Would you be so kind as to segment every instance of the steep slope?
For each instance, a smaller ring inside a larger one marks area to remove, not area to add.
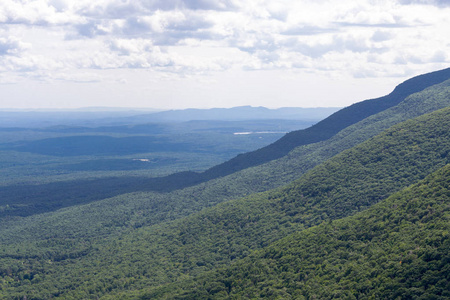
[[[187,299],[333,299],[450,299],[450,241],[449,237],[450,225],[450,165],[447,165],[420,182],[393,195],[384,201],[357,215],[336,221],[324,223],[316,227],[291,235],[256,253],[241,261],[235,262],[231,267],[204,275],[194,281],[177,284],[147,294],[142,299],[168,298]]]
[[[428,87],[442,82],[450,78],[450,68],[417,76],[406,81],[396,87],[393,92],[386,96],[380,98],[359,102],[336,112],[327,118],[313,126],[303,130],[291,132],[276,142],[258,150],[241,155],[220,165],[214,167],[204,172],[203,176],[210,178],[215,178],[229,174],[249,167],[258,165],[281,157],[285,155],[290,151],[299,146],[314,143],[328,139],[343,129],[368,117],[398,104],[411,94],[421,91]]]
[[[165,185],[160,185],[156,184],[152,190],[161,190],[161,186],[167,187],[171,190],[190,186],[228,175],[251,167],[260,165],[282,157],[286,155],[295,148],[301,146],[315,143],[329,139],[341,130],[370,116],[381,112],[398,104],[410,95],[421,91],[429,87],[442,82],[450,78],[450,68],[417,76],[406,81],[397,86],[392,93],[386,96],[374,99],[362,101],[340,110],[318,123],[306,129],[290,132],[276,142],[257,150],[239,155],[232,159],[200,173],[193,172],[189,172],[182,174],[176,174],[164,178]]]
[[[50,295],[66,298],[74,297],[88,299],[123,290],[138,289],[175,281],[185,277],[195,276],[236,259],[245,257],[253,250],[262,248],[296,231],[328,221],[351,215],[384,199],[393,193],[421,179],[449,162],[450,136],[450,108],[447,108],[397,125],[370,140],[340,154],[309,172],[297,181],[284,188],[243,199],[228,202],[206,210],[187,218],[156,226],[125,230],[121,236],[98,240],[86,241],[74,250],[74,244],[68,244],[67,238],[51,239],[35,243],[22,243],[14,245],[3,254],[2,266],[13,266],[15,272],[3,270],[5,280],[2,289],[5,296],[22,297],[32,291],[45,299]],[[34,285],[27,282],[31,276],[39,276]],[[62,249],[57,247],[65,243],[66,248]]]
[[[155,199],[151,206],[152,215],[151,222],[153,223],[168,219],[162,215],[170,215],[171,219],[191,213],[200,209],[226,200],[277,187],[296,179],[311,168],[336,154],[357,144],[400,122],[450,105],[450,80],[430,87],[420,92],[411,95],[397,105],[380,112],[346,128],[326,141],[298,147],[283,157],[265,164],[243,170],[227,176],[188,188],[182,189],[186,184],[186,178],[192,177],[193,182],[197,182],[196,172],[178,173],[165,177],[151,178],[125,177],[109,178],[61,182],[44,185],[20,185],[0,188],[0,217],[8,215],[18,215],[22,216],[50,211],[64,207],[83,204],[135,191],[149,191],[168,192],[174,190],[180,190],[163,195],[151,193],[141,197],[132,196],[133,202],[140,197],[142,204],[141,209],[149,210],[147,202],[143,197]],[[179,198],[183,199],[182,211],[179,212],[180,205],[174,204]],[[8,211],[1,209],[6,204],[10,205]],[[200,204],[205,197],[209,200]],[[155,213],[162,217],[154,218]],[[117,212],[122,216],[127,213]],[[119,196],[124,202],[124,196]],[[83,185],[83,189],[78,188]]]
[[[281,178],[286,183],[296,179],[310,169],[335,155],[360,143],[376,135],[394,125],[412,118],[450,106],[450,79],[440,84],[435,85],[421,92],[410,95],[398,105],[371,116],[363,120],[344,129],[328,140],[304,146],[298,147],[284,157],[262,165],[241,171],[229,176],[229,178],[240,179],[241,182],[249,181],[254,183],[263,182],[268,185],[273,184],[272,188],[282,184],[276,184]]]
[[[393,92],[386,96],[357,103],[338,111],[320,122],[306,129],[297,131],[290,132],[274,143],[255,151],[246,153],[239,155],[232,159],[200,173],[194,172],[185,172],[151,180],[146,185],[146,189],[161,192],[166,192],[191,186],[214,179],[226,176],[247,168],[260,165],[282,157],[286,155],[292,150],[297,147],[327,140],[343,129],[368,117],[383,111],[398,104],[411,94],[421,91],[428,87],[438,84],[450,78],[450,68],[414,77],[404,82],[395,88]]]

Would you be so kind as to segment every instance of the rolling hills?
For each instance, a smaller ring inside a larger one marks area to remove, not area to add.
[[[180,190],[183,184],[184,174],[176,174],[166,177],[155,178],[125,177],[98,179],[77,180],[37,185],[23,185],[0,188],[0,206],[10,205],[8,209],[0,211],[0,216],[19,215],[24,216],[92,202],[119,195],[119,198],[103,201],[108,211],[112,210],[112,214],[126,220],[134,219],[133,209],[147,211],[149,218],[140,218],[138,223],[148,225],[177,218],[230,199],[278,187],[298,178],[308,170],[340,152],[368,139],[395,124],[450,105],[450,81],[446,81],[408,97],[398,105],[374,115],[346,128],[327,141],[299,147],[288,155],[272,162],[238,172],[225,177]],[[91,215],[89,210],[80,215],[72,213],[71,219],[81,219]],[[35,232],[34,227],[38,228],[42,225],[26,227],[26,232]],[[117,201],[130,204],[131,209],[123,205],[114,206]],[[151,193],[156,187],[161,192],[175,191],[167,193]],[[27,226],[27,222],[19,221],[17,226]],[[146,194],[124,194],[138,191]],[[92,225],[91,221],[85,222]],[[148,198],[153,199],[149,203]]]
[[[252,251],[263,248],[288,235],[312,226],[338,219],[357,213],[386,198],[449,163],[449,146],[450,107],[396,125],[377,136],[336,156],[313,169],[296,181],[280,189],[227,202],[173,222],[137,228],[124,228],[120,234],[99,239],[72,236],[53,227],[52,237],[41,241],[12,244],[3,258],[17,268],[15,276],[23,279],[9,287],[5,285],[2,290],[20,295],[31,288],[44,299],[50,294],[64,298],[94,298],[110,291],[137,290],[199,275],[206,271],[228,264],[232,261],[248,256]],[[36,285],[26,285],[30,277],[39,276]]]
[[[403,292],[419,295],[445,296],[441,266],[446,260],[443,250],[448,249],[444,233],[448,229],[448,171],[450,144],[450,83],[448,70],[420,76],[396,88],[398,98],[379,102],[371,100],[366,103],[381,103],[380,107],[368,109],[366,118],[336,121],[350,124],[329,138],[314,143],[301,145],[275,160],[184,188],[182,174],[171,175],[178,184],[174,187],[162,177],[152,184],[159,187],[156,193],[150,182],[123,181],[124,188],[133,193],[121,194],[119,186],[115,197],[89,203],[74,203],[65,208],[24,217],[12,217],[1,220],[0,237],[0,298],[21,299],[25,296],[29,299],[135,299],[270,298],[357,297],[391,297]],[[414,253],[404,263],[413,261],[415,267],[403,273],[394,267],[399,256],[410,252]],[[73,185],[73,190],[78,189],[89,195],[98,189],[94,187]],[[417,275],[416,270],[430,271],[427,282]],[[415,89],[420,92],[401,96],[403,91]],[[427,236],[429,230],[429,240],[417,241],[420,235]],[[63,189],[54,200],[66,197]],[[378,276],[370,282],[367,278],[374,274]],[[338,249],[338,257],[329,254]],[[414,206],[407,203],[414,196]],[[422,251],[411,250],[417,245]],[[391,253],[392,259],[382,260]],[[41,202],[45,204],[45,190]],[[386,262],[382,268],[376,264]],[[107,182],[102,188],[108,190]]]
[[[158,203],[151,206],[160,213],[177,210],[179,199],[183,199],[182,204],[185,208],[189,202],[188,213],[226,200],[277,187],[296,179],[311,168],[342,151],[358,144],[377,134],[395,124],[450,105],[450,82],[448,80],[408,97],[397,105],[369,117],[344,129],[333,137],[325,141],[299,147],[287,155],[271,162],[237,172],[228,176],[209,181],[186,189],[182,188],[197,182],[199,173],[191,172],[177,173],[163,177],[150,178],[146,177],[129,177],[125,176],[110,178],[75,180],[36,185],[13,185],[0,188],[0,206],[9,204],[9,211],[0,211],[0,216],[11,215],[25,216],[54,210],[69,206],[83,204],[137,191],[144,192],[155,191],[159,193],[147,196],[154,198]],[[196,205],[203,199],[209,199],[200,206]],[[148,209],[145,199],[143,199],[143,209]],[[79,190],[80,185],[85,188]],[[186,214],[181,212],[177,216]],[[161,191],[166,196],[161,196]]]
[[[24,185],[12,185],[0,189],[1,199],[5,199],[0,205],[9,205],[10,209],[9,214],[23,216],[50,211],[64,207],[82,204],[136,191],[172,192],[192,186],[194,191],[199,189],[194,186],[206,183],[211,186],[233,185],[233,190],[218,187],[219,200],[209,199],[207,206],[224,200],[270,189],[287,183],[297,178],[306,171],[341,151],[353,146],[399,122],[449,105],[449,82],[433,85],[450,77],[450,68],[440,71],[415,77],[399,85],[390,95],[377,99],[363,101],[336,113],[319,123],[307,129],[292,132],[273,144],[260,150],[240,155],[227,162],[200,173],[190,171],[152,178],[141,176],[79,179],[57,183]],[[308,144],[319,137],[313,133],[314,128],[336,130],[355,121],[329,139],[316,143]],[[269,155],[261,160],[256,157],[271,147],[286,149],[275,152],[281,157],[277,159]],[[257,166],[241,170],[227,167],[241,160],[246,164],[254,161]],[[99,160],[96,165],[112,167],[111,160]],[[191,198],[193,194],[203,193],[188,190],[183,197]],[[30,143],[27,147],[32,149],[35,143],[42,144],[42,140]],[[424,88],[424,91],[405,97],[410,93]],[[219,179],[227,174],[231,176],[217,182],[212,179]],[[75,164],[67,167],[75,169],[84,165]],[[208,188],[207,197],[211,198],[214,193]],[[291,154],[280,155],[291,149],[296,149]],[[128,144],[120,147],[133,151]],[[118,163],[122,166],[125,162],[114,160],[113,163]],[[359,122],[355,122],[367,115],[371,115]],[[296,147],[290,139],[303,147]],[[79,189],[78,185],[84,185],[86,189]],[[79,137],[70,137],[71,141],[75,140]],[[381,104],[377,109],[375,104]],[[87,166],[93,166],[92,161]],[[6,213],[0,210],[0,215]],[[107,150],[111,147],[102,147]],[[200,194],[197,198],[203,198]]]

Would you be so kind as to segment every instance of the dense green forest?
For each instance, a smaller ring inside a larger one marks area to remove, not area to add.
[[[90,156],[74,156],[71,164],[67,163],[67,155],[57,156],[26,153],[24,147],[44,140],[37,139],[11,144],[2,152],[7,158],[25,152],[23,168],[40,157],[46,157],[45,166],[51,161],[63,177],[50,172],[39,184],[30,182],[18,184],[22,174],[12,165],[9,170],[17,170],[17,180],[0,187],[0,299],[128,299],[287,298],[395,298],[404,294],[411,298],[446,297],[447,270],[441,266],[449,259],[444,253],[448,246],[448,187],[450,139],[450,69],[416,77],[400,85],[389,96],[367,101],[331,116],[317,125],[335,127],[335,132],[314,142],[300,137],[314,131],[299,130],[274,143],[290,149],[277,159],[259,160],[255,166],[234,172],[232,167],[228,171],[184,172],[163,176],[143,176],[145,168],[130,176],[129,171],[105,170],[82,179],[80,174],[92,174],[85,170],[69,181],[70,171],[60,166],[71,166],[72,171],[89,167]],[[116,160],[131,159],[133,155],[111,157],[106,154],[96,162],[105,167]],[[69,133],[49,137],[45,131],[42,136],[53,142],[70,137]],[[414,266],[407,270],[394,268],[400,256],[400,267]],[[111,136],[114,141],[124,138],[128,134]],[[37,171],[46,169],[36,164],[30,168]],[[339,118],[358,113],[348,121]],[[2,163],[7,166],[12,160],[5,159]],[[425,280],[418,272],[429,274]]]
[[[302,229],[354,214],[387,197],[391,194],[415,182],[448,163],[450,108],[404,122],[361,144],[338,155],[307,173],[297,181],[281,189],[225,203],[171,223],[139,228],[124,228],[121,234],[104,238],[71,236],[54,228],[50,238],[33,242],[29,238],[5,249],[4,259],[16,269],[7,278],[25,278],[18,281],[5,280],[4,290],[20,296],[32,290],[43,299],[52,295],[81,298],[96,297],[110,290],[140,289],[150,286],[156,286],[186,277],[190,277],[248,255],[254,250],[262,248],[287,235]],[[28,284],[26,273],[38,275],[39,284]],[[125,278],[128,284],[121,284]],[[4,270],[6,276],[10,270]]]
[[[344,150],[378,133],[394,124],[412,117],[450,105],[450,82],[446,81],[422,92],[412,95],[395,107],[375,115],[347,128],[330,140],[308,146],[300,147],[285,157],[268,164],[245,170],[226,177],[189,188],[169,193],[123,194],[127,192],[151,190],[153,186],[163,188],[168,186],[164,178],[151,179],[143,177],[120,177],[95,180],[79,180],[37,185],[29,185],[11,186],[0,189],[0,196],[1,206],[9,205],[8,209],[1,210],[0,215],[6,216],[34,214],[102,199],[116,195],[122,195],[118,198],[101,202],[107,211],[123,220],[134,219],[133,210],[139,210],[146,211],[149,218],[140,217],[139,224],[154,224],[161,221],[184,216],[205,207],[240,196],[262,191],[288,183],[319,163]],[[83,212],[81,216],[72,212],[73,219],[84,219],[86,215],[91,216],[90,212]],[[124,203],[129,203],[129,207],[122,205],[118,206],[113,203],[119,202]],[[27,223],[20,220],[18,226],[25,227]],[[25,232],[35,232],[33,228],[26,227]],[[86,220],[86,224],[92,225],[92,221]],[[100,216],[91,217],[97,220]],[[31,235],[41,234],[37,232]]]
[[[447,165],[418,183],[391,196],[387,199],[365,211],[340,220],[325,222],[315,227],[293,234],[242,260],[234,262],[230,267],[204,274],[192,280],[188,280],[149,292],[140,299],[320,299],[450,299],[450,241],[449,237],[450,225],[450,165]]]

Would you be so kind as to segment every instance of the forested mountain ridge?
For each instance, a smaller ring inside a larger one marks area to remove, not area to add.
[[[251,181],[255,183],[259,180],[269,184],[277,183],[281,178],[285,184],[297,178],[313,167],[321,163],[344,150],[348,149],[378,134],[394,125],[412,118],[450,106],[450,79],[441,83],[428,88],[421,92],[410,95],[403,101],[397,105],[365,119],[344,129],[328,140],[295,148],[287,155],[281,158],[268,163],[241,171],[231,175],[232,178]],[[275,187],[283,184],[273,185]]]
[[[428,87],[438,84],[450,78],[450,68],[417,76],[405,81],[396,87],[393,92],[386,96],[375,99],[362,101],[342,109],[316,124],[303,130],[290,132],[282,138],[270,145],[254,151],[240,155],[224,163],[214,167],[204,172],[206,176],[214,178],[230,174],[239,170],[258,165],[281,157],[285,155],[290,151],[299,146],[314,143],[328,139],[343,129],[368,117],[398,104],[410,95],[421,91]]]
[[[93,298],[111,293],[111,299],[116,299],[115,292],[126,291],[125,300],[129,295],[129,290],[153,287],[185,277],[192,277],[250,254],[252,250],[263,248],[289,234],[326,221],[347,216],[362,210],[410,184],[416,182],[438,168],[448,163],[450,112],[447,108],[397,125],[364,143],[342,153],[312,170],[297,181],[284,188],[225,203],[171,223],[126,230],[121,235],[99,240],[82,240],[85,244],[72,243],[72,247],[60,252],[47,251],[54,245],[70,242],[65,238],[44,240],[36,243],[23,242],[12,246],[2,256],[2,264],[12,266],[12,270],[3,269],[3,293],[15,297],[34,296],[38,299],[46,299],[51,295],[62,298]],[[38,278],[30,286],[29,279]]]
[[[348,127],[326,141],[298,147],[281,159],[192,187],[167,193],[146,192],[136,185],[138,193],[123,195],[84,205],[79,205],[49,213],[3,221],[0,230],[0,298],[15,299],[47,299],[51,297],[65,299],[119,299],[130,299],[135,290],[137,296],[159,286],[186,278],[194,278],[206,271],[229,264],[290,234],[321,223],[354,214],[387,197],[393,192],[417,181],[448,162],[449,143],[449,111],[445,109],[395,126],[377,136],[373,136],[395,124],[450,105],[450,80],[409,96],[398,104]],[[301,176],[316,165],[315,169],[287,187],[216,205],[241,196],[283,185]],[[322,165],[323,161],[372,137],[372,139],[338,155]],[[55,196],[64,200],[64,193]]]
[[[227,268],[204,274],[195,279],[175,284],[150,292],[140,299],[326,299],[344,298],[351,299],[450,299],[450,280],[449,276],[450,244],[449,234],[450,228],[450,165],[446,165],[420,182],[393,195],[365,211],[350,217],[330,222],[293,234],[257,252]]]
[[[442,83],[410,96],[399,104],[348,127],[329,140],[297,148],[285,157],[263,165],[247,169],[222,178],[188,188],[163,194],[145,192],[148,183],[158,185],[164,190],[164,178],[146,179],[125,177],[106,180],[88,180],[28,187],[6,188],[0,190],[0,206],[8,203],[13,199],[18,199],[17,206],[10,205],[9,210],[0,211],[0,216],[31,211],[35,213],[58,205],[67,206],[63,201],[72,202],[68,205],[83,204],[96,198],[103,199],[122,192],[141,191],[145,193],[123,195],[102,201],[90,206],[84,206],[74,209],[70,212],[63,211],[46,217],[44,225],[41,217],[32,218],[25,222],[21,219],[13,225],[14,231],[20,230],[22,234],[13,234],[14,238],[33,239],[37,237],[43,238],[42,231],[38,229],[51,225],[75,233],[85,235],[94,228],[108,233],[116,227],[104,227],[102,224],[132,224],[136,226],[151,225],[178,218],[231,199],[281,186],[298,178],[308,170],[336,154],[358,144],[395,124],[450,105],[450,79]],[[0,231],[0,239],[8,242],[9,227],[2,224]],[[72,223],[81,224],[71,228],[66,227]],[[145,212],[137,217],[136,210]],[[27,206],[29,202],[35,203]],[[100,216],[98,210],[103,212]],[[61,223],[62,218],[66,221]]]
[[[450,68],[414,77],[402,83],[395,88],[393,92],[386,96],[375,99],[362,101],[340,110],[318,123],[305,129],[291,132],[272,144],[254,151],[241,154],[221,164],[217,165],[202,172],[186,172],[178,173],[149,181],[146,189],[160,192],[162,191],[166,192],[191,186],[217,178],[226,176],[247,168],[260,165],[274,160],[284,156],[297,147],[323,141],[328,139],[343,129],[368,117],[383,111],[398,104],[408,96],[421,91],[428,87],[438,84],[450,78]]]
[[[417,93],[411,95],[397,105],[387,109],[378,108],[381,112],[371,116],[346,128],[330,139],[298,148],[289,155],[285,156],[280,159],[235,173],[221,181],[217,181],[218,186],[222,186],[225,181],[227,186],[231,180],[237,182],[232,184],[236,191],[222,191],[218,193],[222,199],[229,199],[252,193],[266,190],[279,186],[297,178],[310,168],[338,153],[343,150],[353,146],[397,123],[416,116],[450,105],[449,88],[449,82],[444,82]],[[9,211],[0,210],[0,216],[7,214],[23,216],[50,211],[69,206],[82,204],[136,191],[145,191],[168,192],[181,189],[187,186],[194,186],[186,197],[191,198],[190,194],[199,194],[198,189],[193,185],[208,181],[208,186],[216,185],[215,181],[210,181],[210,173],[214,168],[202,173],[190,172],[177,173],[163,177],[148,178],[134,177],[124,177],[81,180],[41,185],[14,185],[0,188],[0,197],[5,201],[0,201],[0,206],[9,204]],[[411,86],[420,89],[432,83],[443,79],[447,74],[450,78],[450,73],[448,69],[419,76],[400,84],[391,95],[380,99],[406,94],[412,90]],[[384,103],[387,101],[367,100],[366,103]],[[211,205],[224,200],[211,200]],[[208,192],[208,198],[215,192]],[[224,193],[230,196],[223,198]],[[330,117],[336,119],[336,114]],[[79,189],[80,184],[85,188]],[[296,133],[305,132],[301,130]],[[95,189],[95,193],[90,192]]]
[[[297,181],[282,189],[240,200],[225,203],[179,222],[173,230],[159,229],[161,234],[171,241],[165,251],[165,264],[173,264],[177,262],[184,261],[180,268],[182,272],[176,276],[182,278],[186,271],[192,276],[212,266],[227,265],[236,258],[245,257],[254,249],[262,248],[281,237],[314,225],[353,214],[387,197],[392,193],[418,181],[426,175],[449,162],[448,152],[450,148],[448,126],[450,126],[450,107],[443,110],[397,125],[371,140],[344,152],[309,172]],[[143,243],[154,244],[159,234],[141,230],[139,236],[129,237],[129,245]],[[160,251],[149,249],[141,252],[141,256],[147,251],[149,257]]]

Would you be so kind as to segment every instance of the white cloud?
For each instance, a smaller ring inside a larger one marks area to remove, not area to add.
[[[26,0],[22,1],[6,0],[0,1],[0,22],[8,24],[24,24],[45,26],[48,25],[53,25],[68,24],[79,21],[82,17],[68,10],[59,10],[45,1],[41,0],[35,1]],[[60,5],[57,7],[61,8],[64,6]]]
[[[437,52],[436,50],[430,59],[430,62],[436,62],[440,63],[447,62],[448,60],[448,54],[446,52],[439,50]]]
[[[371,38],[372,41],[377,42],[382,42],[387,41],[393,38],[393,34],[391,32],[384,30],[376,30],[373,34]]]
[[[168,10],[181,9],[204,10],[221,10],[219,11],[227,10],[231,10],[235,9],[237,5],[237,1],[227,0],[154,0],[145,2],[145,6],[151,9],[161,9]]]
[[[446,6],[450,6],[450,3],[447,1],[449,0],[399,0],[399,3],[403,5],[427,5]]]
[[[30,44],[22,42],[18,39],[14,37],[10,37],[4,38],[0,37],[0,56],[7,55],[17,55],[30,48]]]
[[[111,41],[110,46],[111,50],[116,51],[117,51],[122,55],[129,55],[132,53],[143,53],[152,51],[154,47],[151,41],[151,40],[138,39],[132,40],[119,39]]]
[[[140,72],[155,72],[155,78],[166,78],[199,76],[204,80],[208,77],[214,78],[221,72],[256,70],[271,72],[281,70],[295,74],[324,74],[331,77],[352,77],[359,78],[405,76],[417,70],[428,70],[448,65],[450,12],[446,1],[404,0],[395,1],[385,0],[303,0],[295,1],[273,0],[87,0],[5,0],[0,2],[0,23],[3,27],[0,40],[0,69],[3,73],[1,82],[16,82],[19,76],[35,81],[100,82],[109,76],[97,76],[99,72],[112,75],[113,70]],[[125,79],[130,86],[133,81],[120,76],[107,82],[117,82]],[[88,76],[92,71],[96,74],[95,78]]]

